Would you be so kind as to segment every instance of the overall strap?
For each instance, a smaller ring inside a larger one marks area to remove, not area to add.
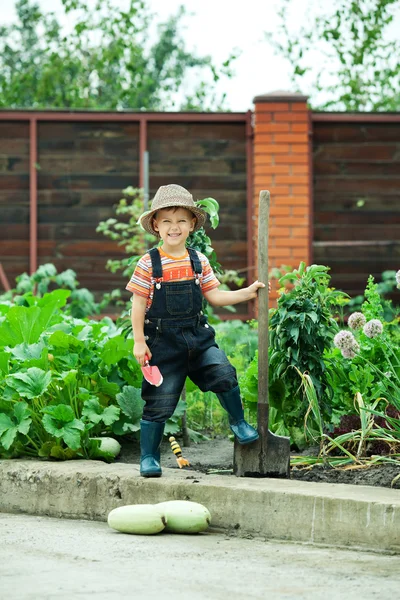
[[[202,267],[201,262],[198,256],[197,251],[192,248],[189,247],[188,250],[189,255],[194,273],[198,274],[196,275],[201,275],[202,273]]]
[[[162,266],[161,259],[159,251],[157,247],[153,248],[149,251],[152,265],[153,276],[153,279],[157,280],[158,279],[162,279],[163,274],[162,271]]]

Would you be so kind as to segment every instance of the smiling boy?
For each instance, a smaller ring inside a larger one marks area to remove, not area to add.
[[[233,291],[218,290],[220,283],[216,277],[207,258],[201,253],[185,246],[189,234],[203,226],[207,214],[194,203],[192,195],[184,188],[175,184],[159,187],[149,210],[140,217],[142,228],[163,240],[161,247],[153,249],[141,258],[127,287],[133,294],[131,315],[134,341],[134,354],[141,366],[145,364],[146,356],[159,368],[163,376],[163,383],[158,387],[152,386],[144,379],[142,385],[142,397],[145,403],[141,424],[141,457],[140,474],[145,477],[157,477],[161,476],[160,457],[160,448],[166,419],[172,416],[178,402],[187,376],[204,392],[211,391],[215,392],[221,404],[228,413],[230,426],[239,443],[248,444],[258,439],[258,432],[245,421],[236,373],[225,354],[215,342],[215,331],[208,323],[202,309],[204,297],[212,306],[227,306],[250,300],[256,297],[258,289],[266,284],[257,281],[248,287]]]

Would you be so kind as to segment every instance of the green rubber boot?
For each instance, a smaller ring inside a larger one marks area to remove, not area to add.
[[[244,420],[244,413],[241,400],[239,385],[233,389],[227,392],[218,393],[216,394],[223,408],[227,411],[229,419],[230,427],[238,441],[242,445],[251,443],[255,441],[259,438],[258,432],[248,423]]]
[[[144,477],[160,477],[162,474],[160,463],[160,448],[164,430],[165,422],[157,422],[141,420],[140,425],[141,430],[140,439],[141,458],[140,459],[140,475]]]

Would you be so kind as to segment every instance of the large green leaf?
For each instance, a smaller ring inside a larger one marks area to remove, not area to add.
[[[121,393],[117,394],[116,398],[119,405],[123,413],[130,418],[133,423],[137,421],[141,418],[143,411],[144,402],[141,396],[141,390],[137,388],[130,386],[125,386]]]
[[[33,359],[40,359],[45,345],[42,340],[35,344],[29,344],[24,343],[16,345],[15,347],[11,349],[11,352],[15,358],[16,358],[20,361],[25,361]]]
[[[113,405],[111,405],[105,408],[102,407],[97,399],[92,398],[84,402],[82,412],[82,416],[85,416],[91,422],[95,424],[102,422],[108,426],[118,420],[120,413],[120,409]]]
[[[115,398],[120,390],[120,388],[117,384],[109,382],[106,377],[101,376],[99,372],[92,374],[92,378],[97,384],[97,392],[100,392],[108,396]]]
[[[107,341],[104,346],[101,355],[102,360],[108,365],[113,365],[119,362],[123,358],[128,356],[132,353],[133,345],[133,339],[126,339],[120,335],[112,338]]]
[[[9,373],[9,359],[11,355],[9,352],[4,351],[0,351],[0,373],[2,373],[6,375]]]
[[[85,427],[84,423],[80,420],[76,419],[71,406],[64,404],[60,404],[55,406],[46,407],[43,411],[45,414],[42,419],[43,425],[46,431],[57,438],[61,438],[70,449],[74,450],[78,450],[81,444],[81,431],[84,431]]]
[[[69,290],[56,290],[40,299],[37,306],[26,307],[24,306],[14,306],[8,312],[5,320],[0,326],[0,344],[12,347],[22,343],[31,344],[37,343],[41,335],[51,324],[57,320],[61,320],[61,315],[56,315],[60,308],[65,305],[68,297],[70,293]]]
[[[28,407],[28,405],[24,402],[19,402],[14,406],[12,415],[0,413],[0,443],[7,451],[11,447],[18,433],[27,434],[29,430],[32,421]]]
[[[25,373],[15,373],[8,376],[6,380],[7,384],[18,392],[24,398],[32,399],[41,396],[47,389],[51,381],[51,372],[46,372],[36,367],[33,367],[28,369]]]
[[[67,334],[62,331],[55,331],[49,338],[49,342],[54,349],[60,348],[66,350],[71,349],[71,351],[78,351],[84,347],[84,342],[80,341],[73,335]]]

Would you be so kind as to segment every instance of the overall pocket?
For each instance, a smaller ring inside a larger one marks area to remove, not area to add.
[[[172,316],[188,315],[192,313],[193,309],[193,298],[192,291],[189,281],[189,285],[185,285],[185,283],[170,285],[166,286],[166,308],[168,313]]]

